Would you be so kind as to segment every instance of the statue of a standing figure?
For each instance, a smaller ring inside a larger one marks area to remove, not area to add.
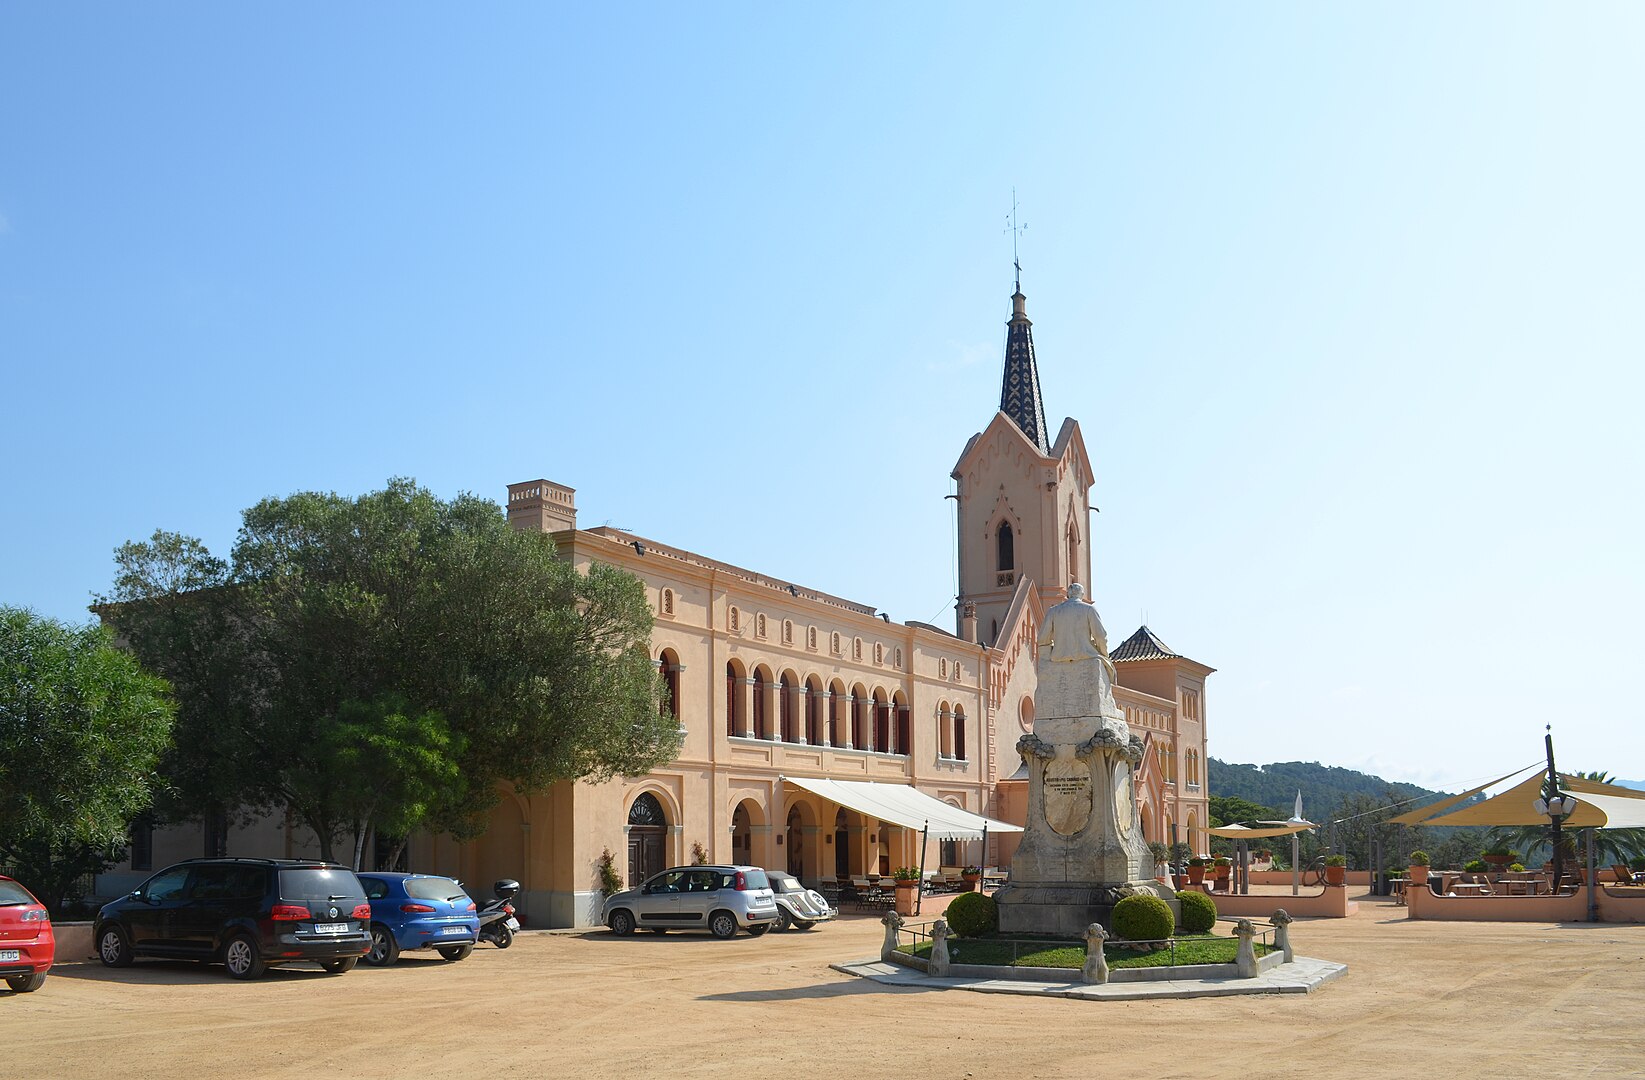
[[[1106,631],[1094,606],[1084,600],[1084,589],[1077,581],[1067,587],[1067,599],[1046,611],[1038,643],[1040,671],[1048,673],[1043,665],[1077,664],[1094,661],[1099,671],[1096,680],[1100,704],[1094,714],[1106,717],[1118,716],[1119,712],[1112,699],[1112,686],[1116,678],[1116,670],[1108,654]]]

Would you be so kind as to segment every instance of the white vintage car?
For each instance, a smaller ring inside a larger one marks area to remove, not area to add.
[[[836,918],[837,912],[820,893],[806,888],[800,880],[784,872],[768,871],[773,897],[777,906],[777,928],[783,930],[793,928],[808,930],[818,923]]]

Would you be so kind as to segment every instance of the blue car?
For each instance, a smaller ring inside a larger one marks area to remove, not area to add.
[[[448,877],[403,873],[371,872],[358,875],[371,909],[370,950],[364,957],[365,963],[381,967],[394,964],[404,950],[435,949],[445,961],[459,961],[471,954],[478,935],[477,907],[459,883]]]

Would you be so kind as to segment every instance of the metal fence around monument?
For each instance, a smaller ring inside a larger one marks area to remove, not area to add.
[[[959,965],[981,962],[967,959],[965,952],[968,945],[974,952],[978,945],[987,945],[993,951],[1007,945],[1011,946],[1011,962],[1007,965],[991,960],[987,966],[1033,967],[1048,971],[1056,968],[1040,965],[1021,965],[1019,961],[1023,953],[1053,948],[1085,950],[1084,942],[1070,939],[979,938],[961,938],[950,935],[948,942],[950,964]],[[1171,959],[1161,967],[1186,966],[1177,962],[1178,948],[1183,939],[1173,938],[1142,941],[1110,938],[1104,943],[1110,959],[1115,959],[1128,953],[1127,946],[1150,946],[1149,952],[1168,951]],[[919,958],[921,944],[930,942],[932,922],[904,925],[898,929],[898,950]],[[1253,923],[1256,933],[1253,944],[1258,947],[1258,955],[1274,950],[1273,936],[1275,928],[1269,923]],[[1220,916],[1217,921],[1233,924],[1242,920]],[[1190,945],[1203,942],[1203,937],[1187,940]],[[1237,935],[1217,939],[1238,942]],[[908,948],[902,948],[906,935]],[[1231,958],[1220,963],[1233,963]]]

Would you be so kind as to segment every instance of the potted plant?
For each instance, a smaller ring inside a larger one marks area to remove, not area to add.
[[[1476,859],[1467,862],[1463,868],[1465,872],[1478,874],[1488,872],[1490,865],[1482,859]]]
[[[1154,876],[1161,881],[1170,881],[1168,864],[1169,848],[1161,841],[1150,841],[1147,845],[1150,856],[1154,864]]]
[[[1521,873],[1525,872],[1525,867],[1522,863],[1514,862],[1508,866],[1508,872]]]
[[[1205,859],[1196,856],[1188,860],[1188,876],[1190,885],[1198,885],[1203,884],[1205,868]]]
[[[1223,856],[1219,856],[1213,860],[1213,876],[1215,881],[1226,881],[1231,875],[1231,862],[1229,858]]]
[[[895,893],[895,911],[901,915],[913,915],[920,881],[920,870],[916,867],[908,866],[894,868],[892,875]]]
[[[1326,884],[1330,886],[1344,886],[1346,882],[1346,857],[1342,855],[1330,855],[1325,858],[1325,868]]]
[[[1520,861],[1520,853],[1504,846],[1490,848],[1481,854],[1483,861],[1496,867],[1500,871],[1515,862]]]
[[[962,879],[968,886],[972,886],[974,891],[981,878],[981,867],[974,865],[969,865],[962,868]]]
[[[1409,859],[1410,863],[1408,877],[1413,884],[1421,885],[1426,883],[1430,864],[1429,854],[1424,851],[1418,850],[1411,853]]]

